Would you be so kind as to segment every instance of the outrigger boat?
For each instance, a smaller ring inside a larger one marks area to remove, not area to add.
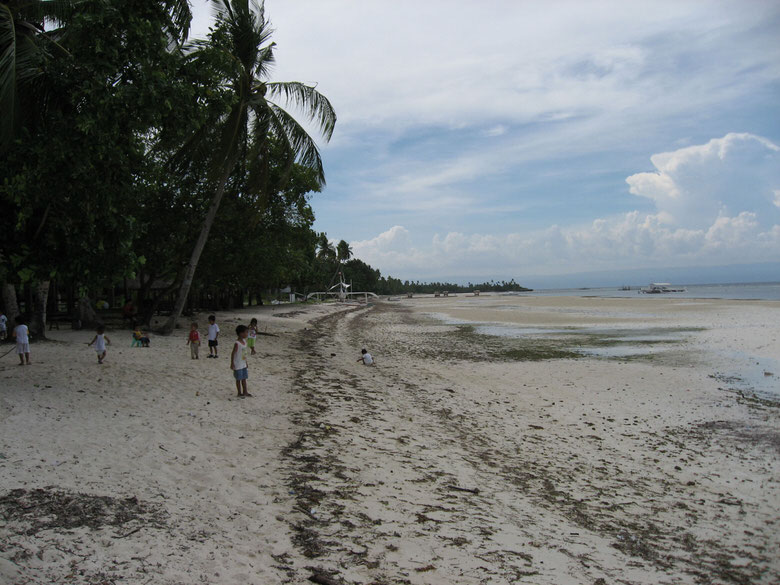
[[[641,289],[637,292],[645,294],[655,294],[676,293],[685,292],[688,290],[684,288],[671,288],[671,283],[650,283],[650,285],[646,288]]]

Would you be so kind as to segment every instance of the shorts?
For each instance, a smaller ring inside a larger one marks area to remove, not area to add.
[[[250,338],[247,338],[247,344],[249,348],[254,348],[255,344],[255,338]]]
[[[216,340],[208,340],[208,347],[217,347],[218,345],[218,340],[214,339]]]
[[[239,370],[235,370],[233,371],[234,377],[237,381],[247,380],[248,378],[248,366],[247,368],[243,368]]]
[[[30,353],[29,343],[23,343],[17,342],[16,347],[16,353],[20,355],[26,353]]]

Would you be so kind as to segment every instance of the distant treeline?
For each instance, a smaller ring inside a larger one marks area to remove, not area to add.
[[[373,268],[359,259],[353,258],[345,263],[343,271],[346,281],[352,283],[352,291],[370,291],[382,295],[391,295],[411,293],[416,294],[429,294],[446,291],[460,293],[478,290],[482,292],[505,292],[514,291],[519,292],[532,290],[519,285],[514,279],[507,281],[492,281],[480,283],[470,283],[463,285],[445,282],[426,282],[403,280],[390,276],[386,277],[382,276],[379,270]]]

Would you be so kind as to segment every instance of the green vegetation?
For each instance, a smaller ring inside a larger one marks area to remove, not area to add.
[[[146,324],[158,310],[171,315],[164,329],[170,333],[177,315],[192,310],[230,308],[261,300],[261,293],[289,286],[299,294],[329,288],[339,271],[355,289],[388,294],[442,290],[521,290],[514,281],[462,287],[444,283],[403,282],[383,275],[355,257],[347,241],[333,245],[324,233],[315,233],[310,197],[321,190],[326,178],[316,142],[282,106],[295,108],[328,140],[335,129],[336,115],[329,101],[310,85],[268,79],[276,49],[262,5],[250,0],[212,0],[217,19],[205,40],[186,43],[191,17],[188,0],[0,0],[0,277],[3,309],[12,320],[22,307],[38,337],[44,335],[47,315],[94,321],[97,301],[115,309],[131,299]]]
[[[3,307],[12,319],[18,309],[17,295],[33,318],[32,329],[41,335],[46,314],[61,309],[89,321],[96,301],[108,298],[115,307],[126,297],[135,300],[145,321],[166,302],[176,315],[188,305],[230,305],[280,285],[321,286],[332,269],[315,256],[317,237],[309,196],[324,185],[324,171],[315,142],[275,100],[292,105],[314,121],[327,141],[334,129],[335,114],[329,102],[312,87],[299,83],[278,83],[266,79],[275,51],[262,7],[246,0],[214,1],[217,19],[206,41],[185,44],[191,15],[186,0],[81,0],[69,2],[0,1],[0,101],[3,113],[0,131],[0,281],[3,285]]]

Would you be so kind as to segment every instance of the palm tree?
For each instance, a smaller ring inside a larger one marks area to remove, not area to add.
[[[340,262],[345,262],[349,260],[353,255],[353,251],[351,247],[345,240],[341,240],[336,246],[337,252],[337,257]]]
[[[185,304],[199,260],[223,197],[227,183],[243,154],[248,153],[259,171],[250,173],[248,188],[267,192],[271,150],[282,153],[283,163],[282,181],[286,179],[294,163],[315,169],[317,182],[322,186],[325,181],[321,158],[315,142],[292,116],[269,98],[278,97],[304,111],[311,121],[315,122],[326,141],[330,140],[336,121],[336,115],[329,101],[312,87],[298,82],[272,82],[267,80],[269,69],[274,60],[274,43],[268,42],[273,32],[264,16],[264,5],[253,0],[212,0],[216,15],[216,24],[207,41],[196,44],[192,59],[201,60],[207,67],[219,62],[225,66],[223,88],[234,99],[231,107],[203,125],[180,152],[186,158],[208,150],[209,177],[215,191],[184,274],[172,315],[163,327],[163,334],[172,332]]]
[[[53,56],[66,57],[70,55],[61,42],[67,31],[67,21],[84,2],[69,0],[7,0],[0,2],[0,112],[4,112],[0,119],[0,152],[9,147],[17,127],[24,122],[30,122],[43,115],[43,104],[48,102],[44,80],[45,72],[44,64]],[[160,0],[161,7],[169,13],[171,18],[165,31],[174,45],[183,42],[188,34],[191,18],[190,6],[187,0]]]
[[[317,242],[317,246],[318,250],[317,257],[326,261],[337,259],[337,250],[329,240],[325,232],[319,234]]]
[[[67,51],[56,42],[60,32],[58,28],[72,8],[72,3],[67,1],[35,0],[11,0],[0,3],[0,111],[4,113],[0,118],[0,151],[8,149],[15,129],[25,116],[24,111],[30,109],[33,105],[27,94],[43,76],[42,64],[50,57],[53,50],[67,56]],[[47,22],[52,29],[46,32],[43,24]]]

